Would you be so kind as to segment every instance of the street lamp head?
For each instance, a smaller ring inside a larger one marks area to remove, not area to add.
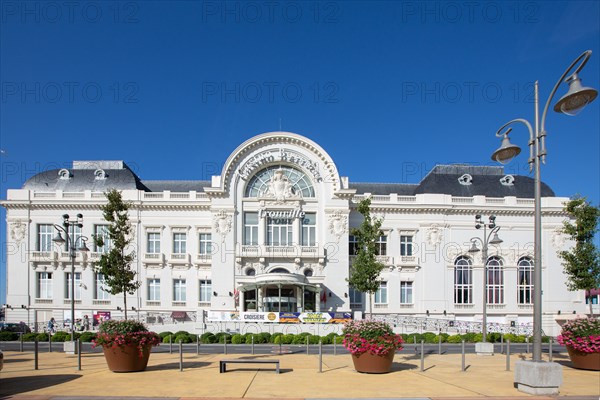
[[[490,241],[489,244],[490,244],[494,245],[499,244],[503,242],[503,240],[499,238],[498,233],[496,232],[493,237]]]
[[[65,243],[65,239],[62,236],[60,232],[57,232],[55,236],[52,239],[52,240],[54,243],[63,244]]]
[[[83,239],[80,245],[77,250],[79,251],[88,252],[90,251],[88,247],[86,245],[86,241],[84,240]]]
[[[480,251],[480,250],[477,246],[475,241],[474,240],[470,243],[472,243],[472,245],[470,249],[467,251],[470,253],[476,253]]]
[[[557,112],[573,116],[578,114],[586,105],[590,103],[596,98],[598,93],[595,89],[587,87],[583,87],[577,73],[574,73],[565,81],[569,83],[569,91],[558,101],[554,107],[554,111]]]
[[[77,216],[78,219],[83,219],[83,215],[80,213],[78,213]]]
[[[492,160],[496,161],[502,164],[506,164],[509,162],[521,152],[520,147],[511,143],[508,137],[508,133],[512,130],[510,128],[504,135],[501,145],[492,155]]]

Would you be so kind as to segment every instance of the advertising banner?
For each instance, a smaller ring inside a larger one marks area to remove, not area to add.
[[[285,323],[343,323],[352,320],[352,313],[348,312],[257,312],[238,312],[216,311],[209,311],[208,316],[208,320],[214,322],[226,322],[230,321],[237,322],[262,322]]]

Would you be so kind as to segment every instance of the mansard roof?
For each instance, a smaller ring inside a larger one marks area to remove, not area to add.
[[[503,166],[478,166],[457,164],[459,165],[437,165],[418,184],[396,183],[372,183],[350,182],[349,189],[355,189],[357,194],[389,195],[393,193],[402,196],[409,196],[426,193],[437,194],[444,194],[461,197],[470,197],[478,195],[490,197],[501,197],[512,196],[520,198],[534,198],[534,179],[527,176],[505,174]],[[25,182],[23,189],[38,191],[56,191],[75,192],[87,190],[94,191],[104,191],[114,188],[120,190],[141,190],[147,192],[187,192],[192,191],[203,192],[205,188],[211,186],[211,182],[204,180],[142,180],[122,161],[73,161],[73,169],[54,169],[37,174]],[[542,183],[542,197],[555,197],[554,193],[548,185]]]

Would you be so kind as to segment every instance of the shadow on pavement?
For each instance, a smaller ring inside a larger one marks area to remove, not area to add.
[[[23,392],[25,387],[27,392],[40,389],[46,388],[51,386],[63,384],[74,380],[81,377],[80,375],[71,374],[69,375],[44,375],[37,377],[28,376],[26,377],[4,378],[0,379],[0,397],[19,394]]]
[[[179,362],[175,362],[171,363],[167,363],[158,365],[147,366],[146,371],[150,371],[173,370],[179,370],[180,366]],[[183,369],[202,368],[212,364],[207,362],[202,362],[184,361],[182,364]]]

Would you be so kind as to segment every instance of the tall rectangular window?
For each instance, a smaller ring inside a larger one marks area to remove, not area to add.
[[[211,301],[212,293],[212,284],[211,280],[200,280],[199,283],[199,301],[202,302],[209,302]]]
[[[53,245],[52,239],[54,236],[54,229],[52,224],[40,224],[37,226],[38,230],[38,236],[37,247],[38,251],[52,251],[52,243]]]
[[[199,255],[208,256],[212,254],[212,235],[209,233],[200,233],[199,236]]]
[[[152,279],[148,279],[148,301],[160,301],[160,279],[154,278]]]
[[[403,304],[413,304],[413,282],[407,281],[403,281],[401,282],[400,283],[400,303]]]
[[[468,257],[460,256],[455,262],[454,287],[454,300],[455,304],[472,304],[473,299],[472,272],[472,261]]]
[[[244,222],[243,245],[258,245],[258,230],[259,224],[258,213],[254,212],[244,212]]]
[[[106,286],[107,288],[104,275],[101,273],[96,273],[95,276],[95,284],[94,299],[99,300],[110,300],[110,294],[106,289],[105,291]]]
[[[518,273],[517,277],[518,279],[517,286],[518,284],[518,304],[533,304],[533,274],[534,264],[532,259],[528,257],[522,257],[518,262]]]
[[[352,287],[350,287],[349,290],[349,296],[351,307],[358,307],[362,305],[363,301],[363,293]]]
[[[375,304],[387,304],[387,282],[380,282],[379,285],[379,289],[375,292],[374,301]]]
[[[75,300],[81,300],[81,273],[79,272],[75,272],[75,279],[74,283],[75,295]],[[72,299],[71,285],[71,281],[72,277],[71,273],[66,273],[66,278],[65,283],[66,281],[65,294],[65,299]]]
[[[161,240],[160,233],[154,232],[150,232],[148,233],[147,234],[147,253],[154,254],[160,253],[161,252],[160,247],[160,242]]]
[[[316,213],[308,213],[301,219],[302,227],[302,236],[301,240],[302,246],[315,246],[316,242]]]
[[[288,246],[292,245],[292,232],[293,234],[292,220],[285,218],[270,218],[270,216],[267,220],[267,244],[274,246]]]
[[[376,243],[376,251],[377,255],[381,255],[382,256],[387,255],[387,236],[384,235],[379,237]]]
[[[349,238],[349,255],[357,255],[358,253],[358,242],[356,237],[352,235],[350,235]]]
[[[504,304],[503,262],[499,257],[493,256],[488,259],[487,266],[487,300],[488,304]]]
[[[186,300],[186,280],[184,279],[174,279],[173,282],[173,301],[180,302],[185,302]]]
[[[44,299],[53,299],[53,291],[52,278],[53,274],[50,272],[37,272],[37,283],[36,294],[37,298]]]
[[[411,236],[405,235],[401,235],[400,238],[400,252],[401,256],[412,256],[413,254],[413,237]]]
[[[94,225],[94,236],[103,238],[104,246],[99,246],[95,245],[95,251],[99,253],[107,253],[111,250],[112,244],[110,238],[108,234],[108,230],[109,226],[107,225]]]
[[[187,239],[186,237],[186,233],[174,233],[173,236],[173,254],[185,254],[186,252],[186,243]]]

